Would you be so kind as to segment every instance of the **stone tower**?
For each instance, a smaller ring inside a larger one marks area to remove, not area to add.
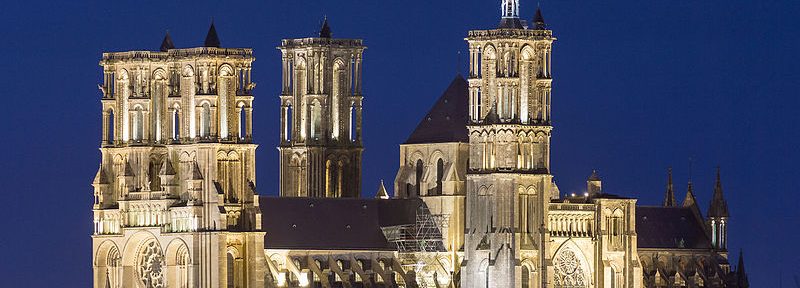
[[[521,283],[547,283],[541,272],[548,262],[549,236],[544,230],[549,201],[559,197],[550,172],[549,147],[551,131],[550,105],[551,81],[551,44],[556,40],[546,27],[541,12],[537,10],[530,28],[519,17],[519,4],[517,0],[502,0],[502,19],[497,29],[469,31],[467,39],[470,51],[469,100],[469,165],[467,175],[466,223],[465,232],[465,261],[462,267],[462,287],[525,287]],[[524,263],[520,259],[532,259]]]
[[[94,287],[263,287],[264,264],[260,211],[255,188],[255,146],[252,142],[252,90],[255,85],[251,80],[252,49],[242,48],[222,48],[213,23],[202,47],[176,49],[169,35],[165,36],[159,51],[136,51],[104,53],[100,62],[104,73],[103,83],[98,85],[102,93],[102,123],[101,163],[94,181],[94,216],[93,253]]]
[[[282,54],[283,69],[281,103],[280,173],[280,195],[286,197],[359,197],[361,192],[361,166],[362,142],[361,138],[362,105],[361,80],[362,54],[365,48],[360,39],[334,39],[326,18],[319,32],[319,37],[296,39],[284,39],[278,48]]]
[[[718,166],[716,173],[716,180],[712,198],[708,212],[706,222],[714,250],[721,254],[722,256],[727,258],[727,247],[728,241],[727,237],[729,217],[727,203],[723,195],[720,173],[720,170]]]

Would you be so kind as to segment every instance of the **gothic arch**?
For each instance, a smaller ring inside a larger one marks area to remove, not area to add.
[[[152,79],[158,81],[167,79],[166,76],[167,75],[166,71],[162,68],[156,68],[152,74]]]
[[[527,61],[535,59],[535,49],[529,45],[528,46],[527,44],[523,46],[520,51],[521,51],[522,59]]]
[[[223,64],[218,67],[219,75],[219,76],[223,77],[227,77],[234,76],[234,69],[230,64],[226,63]]]
[[[483,49],[483,56],[484,60],[496,60],[496,51],[495,47],[491,44],[486,44]]]
[[[182,70],[182,76],[185,77],[193,77],[194,75],[194,68],[190,65],[185,65]]]
[[[582,250],[570,239],[562,244],[556,251],[553,258],[555,273],[553,278],[555,283],[556,288],[562,287],[566,288],[591,287],[592,283],[592,278],[593,272],[587,261],[588,258],[584,255]]]

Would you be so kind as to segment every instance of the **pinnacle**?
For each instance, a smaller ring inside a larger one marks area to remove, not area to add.
[[[212,20],[211,24],[204,42],[204,47],[215,47],[219,48],[221,44],[216,30],[215,27],[213,20]]]

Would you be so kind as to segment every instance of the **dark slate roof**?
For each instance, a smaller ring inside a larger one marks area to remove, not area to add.
[[[461,75],[457,75],[446,90],[423,119],[405,142],[404,144],[435,143],[452,142],[468,142],[468,137],[466,125],[469,119],[468,110],[468,83]]]
[[[173,41],[170,36],[169,31],[167,31],[163,40],[160,46],[160,51],[165,52],[166,52],[170,49],[174,49],[175,47]]]
[[[638,236],[638,248],[661,248],[684,249],[710,249],[711,245],[702,223],[703,223],[690,208],[676,207],[666,207],[638,206],[636,210],[636,228]]]
[[[418,207],[425,204],[419,199],[374,199],[338,198],[270,197],[262,196],[259,201],[262,214],[262,228],[265,233],[265,247],[269,249],[366,250],[395,250],[394,244],[387,242],[380,227],[414,224]]]
[[[209,29],[206,37],[204,43],[204,47],[217,47],[217,48],[221,47],[221,44],[213,22],[213,20]]]
[[[502,18],[501,21],[498,26],[499,29],[523,29],[525,28],[522,22],[519,18]]]

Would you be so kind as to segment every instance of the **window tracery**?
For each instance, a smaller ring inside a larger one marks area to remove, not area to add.
[[[582,264],[575,252],[569,249],[567,249],[558,254],[555,263],[556,263],[555,268],[556,274],[554,278],[555,280],[555,287],[564,288],[581,288],[588,287]]]
[[[164,257],[156,241],[152,240],[143,245],[141,252],[139,253],[138,268],[139,275],[144,287],[153,288],[161,288],[165,287],[165,282],[163,274],[164,262]]]

